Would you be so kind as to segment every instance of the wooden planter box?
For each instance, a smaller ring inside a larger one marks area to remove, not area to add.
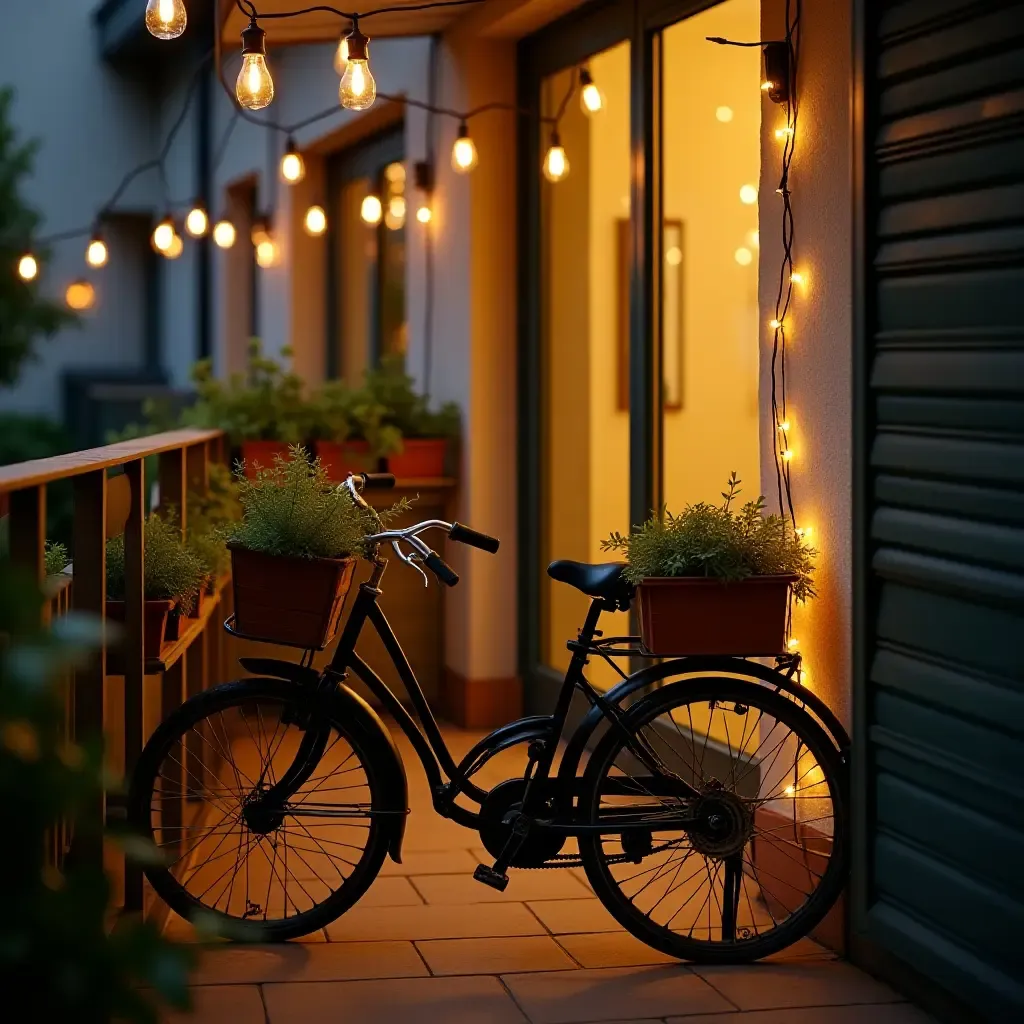
[[[169,613],[174,606],[173,600],[145,600],[143,610],[143,642],[145,658],[159,658],[166,631]],[[109,620],[123,624],[126,620],[126,605],[124,601],[108,600],[106,604],[106,616]]]
[[[439,479],[445,476],[448,441],[443,438],[405,438],[402,443],[402,451],[387,457],[388,470],[399,479]]]
[[[636,588],[643,646],[652,654],[665,657],[697,655],[770,656],[784,651],[788,596],[792,575],[751,577],[734,583],[703,577],[648,578]]]
[[[230,543],[234,604],[235,628],[246,636],[307,649],[322,649],[332,640],[338,629],[347,593],[351,585],[356,561],[354,557],[339,559],[310,559],[270,555],[251,551]]]

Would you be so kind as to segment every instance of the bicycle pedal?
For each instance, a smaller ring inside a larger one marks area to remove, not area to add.
[[[493,869],[483,864],[479,864],[474,872],[474,879],[498,891],[504,892],[508,886],[509,880],[508,876]]]

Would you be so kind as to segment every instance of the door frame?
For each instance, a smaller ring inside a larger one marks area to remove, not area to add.
[[[628,471],[630,522],[642,522],[662,501],[662,432],[660,258],[661,243],[660,144],[660,31],[716,5],[724,0],[601,0],[576,10],[520,41],[517,50],[517,105],[530,113],[518,119],[517,207],[520,212],[517,279],[518,331],[519,625],[519,666],[527,712],[547,713],[562,677],[541,661],[541,608],[542,394],[539,384],[542,372],[541,191],[541,134],[539,117],[542,79],[586,61],[592,55],[626,40],[630,42],[630,294],[629,327],[630,463]]]

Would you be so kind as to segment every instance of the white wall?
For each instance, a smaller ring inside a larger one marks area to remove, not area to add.
[[[95,0],[34,0],[30,3],[4,3],[4,26],[0,36],[0,85],[14,85],[17,95],[12,113],[20,139],[36,138],[41,142],[33,176],[25,182],[23,197],[44,215],[41,233],[50,234],[89,225],[98,207],[109,198],[125,171],[152,155],[158,130],[147,94],[98,61],[92,19]],[[60,413],[60,370],[69,367],[137,366],[142,361],[141,294],[134,285],[138,268],[130,269],[128,277],[108,288],[103,282],[116,271],[117,241],[113,240],[111,266],[94,272],[83,261],[87,238],[55,244],[50,263],[41,270],[41,290],[62,301],[67,284],[80,275],[90,278],[97,285],[97,306],[83,317],[81,328],[72,328],[37,346],[38,360],[25,366],[15,387],[0,390],[0,409],[42,413],[57,417]],[[148,209],[156,196],[157,176],[151,173],[137,180],[118,205],[121,210]]]

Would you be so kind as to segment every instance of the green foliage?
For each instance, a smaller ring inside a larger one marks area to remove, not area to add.
[[[244,548],[269,554],[310,558],[323,557],[337,558],[364,553],[365,536],[378,530],[375,514],[355,504],[347,490],[332,484],[318,459],[312,461],[301,446],[294,445],[288,459],[277,456],[272,467],[258,469],[255,479],[247,479],[240,470],[238,477],[243,518],[230,532],[231,539]],[[385,523],[409,506],[404,501],[376,514]]]
[[[24,362],[32,357],[32,345],[36,338],[52,336],[64,326],[78,322],[77,318],[62,306],[42,297],[38,280],[24,282],[15,271],[18,261],[30,248],[41,221],[39,214],[25,203],[21,196],[22,181],[31,174],[38,146],[35,141],[24,143],[18,141],[12,122],[13,89],[0,87],[0,267],[4,268],[0,276],[0,387],[13,385]],[[33,253],[42,266],[47,254],[38,248]]]
[[[308,405],[308,420],[309,440],[325,440],[341,442],[351,435],[355,427],[354,401],[355,393],[343,380],[333,379],[326,382],[311,394]]]
[[[144,526],[144,597],[148,600],[176,600],[184,614],[190,613],[208,578],[208,571],[198,556],[184,544],[179,527],[173,514],[166,519],[152,513],[146,520]],[[125,543],[122,535],[108,539],[106,548],[107,596],[113,600],[123,600],[125,592]]]
[[[405,372],[403,355],[394,353],[383,357],[378,368],[368,371],[363,390],[363,403],[382,408],[383,423],[397,429],[403,437],[416,438],[456,437],[459,433],[461,420],[460,408],[454,403],[447,403],[437,410],[432,410],[426,397],[414,391],[414,380]]]
[[[764,513],[764,496],[744,504],[737,514],[731,510],[732,502],[740,492],[740,480],[732,473],[720,508],[701,502],[686,506],[676,517],[665,509],[662,516],[654,516],[626,537],[616,533],[602,543],[602,550],[626,553],[628,565],[624,575],[633,584],[650,577],[705,576],[729,580],[737,580],[756,575],[793,574],[793,596],[802,601],[814,596],[813,579],[815,551],[796,534],[786,517]]]
[[[0,677],[0,800],[9,818],[0,850],[0,877],[4,882],[4,908],[0,920],[0,975],[4,980],[3,999],[16,1019],[106,1024],[115,1021],[156,1024],[158,1000],[185,1010],[188,1005],[187,975],[195,957],[191,949],[165,941],[153,924],[122,917],[112,929],[108,928],[111,888],[99,858],[69,857],[59,868],[53,859],[54,838],[65,824],[78,841],[98,840],[100,825],[95,810],[100,804],[104,775],[100,737],[86,737],[80,746],[64,740],[65,697],[61,679],[67,669],[88,659],[100,635],[96,623],[73,617],[58,620],[50,632],[40,628],[41,595],[32,580],[0,562]],[[152,847],[139,848],[137,838],[131,848],[152,857],[159,854]]]
[[[226,381],[214,378],[210,360],[202,360],[194,367],[192,377],[198,396],[197,401],[182,412],[181,425],[225,430],[232,445],[248,440],[270,440],[295,443],[304,439],[307,431],[308,407],[303,397],[303,381],[295,372],[285,370],[277,361],[262,355],[260,340],[254,338],[250,340],[248,368],[246,374],[234,374]],[[292,350],[286,348],[281,351],[284,358],[290,358]]]
[[[230,556],[226,546],[227,527],[241,519],[242,511],[239,499],[239,489],[227,467],[217,462],[209,466],[206,493],[189,492],[187,499],[187,545],[197,555],[204,565],[209,576],[214,580],[230,570]]]
[[[44,559],[45,571],[47,575],[57,575],[63,572],[70,560],[67,547],[59,542],[46,541],[44,548]]]

